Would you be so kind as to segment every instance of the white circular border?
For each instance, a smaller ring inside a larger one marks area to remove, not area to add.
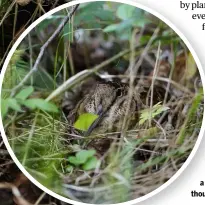
[[[79,3],[83,3],[101,1],[103,0],[75,0],[75,1],[64,4],[48,12],[42,16],[29,26],[22,34],[17,40],[10,51],[4,63],[0,76],[0,92],[1,89],[5,72],[11,58],[18,46],[25,37],[32,29],[49,16],[61,10]],[[143,201],[153,196],[158,193],[164,189],[180,176],[180,175],[188,165],[194,156],[199,146],[202,139],[205,128],[205,116],[204,118],[205,109],[203,115],[203,120],[200,132],[198,138],[192,151],[185,163],[182,166],[168,181],[153,191],[139,198],[126,202],[116,204],[119,205],[124,205],[135,204]],[[71,200],[60,195],[50,190],[41,184],[27,172],[25,168],[21,164],[16,157],[12,149],[11,148],[6,136],[3,125],[1,115],[0,116],[0,129],[2,136],[4,142],[9,153],[13,160],[19,168],[29,180],[45,192],[54,197],[58,199],[67,203],[78,205],[88,205],[88,203],[85,203]],[[195,60],[199,70],[202,81],[203,87],[204,89],[205,83],[204,72],[202,68],[201,64],[194,50],[184,35],[168,20],[163,16],[157,12],[141,4],[134,2],[130,0],[109,0],[109,1],[115,2],[128,4],[139,8],[149,12],[157,17],[171,27],[180,37],[185,43],[188,48],[191,52]],[[108,0],[104,0],[104,1],[108,1]]]

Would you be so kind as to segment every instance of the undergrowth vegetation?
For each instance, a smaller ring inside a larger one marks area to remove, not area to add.
[[[160,20],[147,12],[129,5],[110,2],[95,2],[81,4],[76,12],[65,26],[61,32],[47,48],[36,70],[32,70],[42,46],[56,30],[63,20],[70,12],[70,8],[62,10],[45,19],[28,34],[15,51],[5,73],[1,94],[1,113],[5,130],[9,143],[18,159],[29,173],[41,183],[55,192],[74,200],[90,203],[117,203],[131,200],[147,194],[162,185],[174,175],[182,166],[192,151],[200,131],[203,115],[203,90],[200,75],[195,62],[190,52],[182,40],[173,30]],[[101,116],[103,101],[97,108],[98,113],[84,112],[87,103],[95,93],[96,88],[102,84],[108,85],[108,90],[114,86],[120,86],[115,89],[121,91],[117,97]],[[122,102],[118,108],[111,106],[118,101]],[[100,116],[104,118],[108,116],[109,121],[103,121]],[[114,118],[122,113],[122,119]],[[125,106],[124,114],[120,106]]]

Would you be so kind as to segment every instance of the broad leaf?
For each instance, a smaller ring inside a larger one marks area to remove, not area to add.
[[[20,91],[15,97],[16,98],[21,100],[25,100],[33,93],[34,89],[32,86],[30,86]]]
[[[96,151],[94,150],[83,150],[81,151],[76,154],[76,156],[77,160],[82,162],[82,164],[83,164],[91,157],[95,155]]]
[[[125,20],[134,16],[134,12],[136,9],[136,7],[129,5],[125,4],[123,4],[119,6],[117,10],[117,17],[123,20]]]
[[[86,163],[89,159],[95,155],[96,151],[94,150],[82,150],[75,155],[77,156],[72,156],[68,157],[68,160],[71,164],[76,165],[82,165]]]
[[[7,99],[2,99],[1,102],[1,112],[2,118],[5,117],[6,113],[7,115],[8,109],[8,104]]]
[[[101,10],[93,14],[96,16],[96,17],[104,21],[114,21],[114,17],[115,18],[113,14],[113,12],[106,10]]]
[[[77,166],[83,164],[82,162],[78,160],[75,156],[72,156],[68,158],[68,161],[72,164]]]
[[[16,111],[20,111],[18,112],[22,111],[21,108],[21,107],[18,103],[16,99],[12,98],[9,98],[7,99],[8,107]]]
[[[140,119],[139,124],[141,125],[146,121],[152,119],[163,112],[170,109],[171,108],[161,105],[160,106],[161,102],[159,102],[150,109],[146,109],[141,111]]]
[[[92,124],[98,117],[99,116],[91,113],[85,113],[81,115],[80,115],[76,122],[74,123],[74,127],[77,129],[84,131],[87,131],[88,129]]]
[[[33,99],[29,99],[23,102],[23,104],[27,107],[31,109],[36,109],[36,108],[40,109],[44,111],[53,112],[57,113],[58,111],[58,109],[56,105],[50,102],[48,102],[42,99],[34,98]]]
[[[102,30],[105,32],[111,32],[116,31],[119,27],[120,24],[113,24],[109,25]]]
[[[132,25],[138,27],[143,27],[147,24],[151,22],[147,19],[145,18],[141,18],[139,19],[133,20]]]
[[[96,157],[92,157],[83,165],[83,169],[86,170],[90,170],[95,169],[98,163],[98,161]]]

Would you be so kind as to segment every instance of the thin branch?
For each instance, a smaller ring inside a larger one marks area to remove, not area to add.
[[[55,31],[50,37],[44,44],[41,48],[39,54],[33,67],[24,78],[17,86],[13,88],[11,95],[12,96],[14,96],[17,91],[22,87],[33,74],[33,73],[37,71],[38,69],[39,64],[43,56],[45,51],[49,45],[58,35],[61,32],[65,25],[71,18],[73,16],[79,5],[78,3],[72,10],[68,16],[66,16],[62,22]]]
[[[15,197],[18,203],[18,204],[25,205],[30,205],[32,204],[28,202],[22,197],[20,192],[16,186],[10,183],[0,183],[0,189],[10,189]]]
[[[151,110],[153,106],[154,90],[154,86],[156,78],[158,74],[159,67],[160,57],[161,45],[161,41],[159,41],[159,43],[157,51],[157,55],[155,65],[153,72],[153,76],[151,84],[151,93],[150,106],[150,110]],[[151,127],[152,112],[149,112],[149,126]]]
[[[176,62],[176,48],[174,52],[173,50],[174,54],[174,58],[172,63],[171,64],[171,70],[169,74],[169,80],[171,80],[172,80],[173,75],[175,68],[176,64],[175,66]],[[164,99],[163,104],[164,106],[166,104],[170,88],[171,84],[170,81],[168,81],[167,85]]]
[[[14,0],[7,9],[6,13],[5,14],[1,20],[0,23],[0,25],[1,27],[4,21],[8,16],[14,5],[15,5],[16,1]]]
[[[47,193],[43,192],[35,203],[34,205],[39,205],[39,204],[42,200],[46,194]]]

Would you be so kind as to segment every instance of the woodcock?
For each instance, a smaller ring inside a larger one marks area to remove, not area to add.
[[[93,133],[104,133],[107,131],[121,131],[124,119],[127,114],[126,124],[131,125],[131,122],[137,118],[137,113],[138,107],[135,95],[129,96],[129,85],[117,82],[98,82],[94,88],[89,90],[88,94],[83,97],[72,111],[70,117],[72,119],[72,123],[75,122],[79,115],[86,113],[90,113],[95,114],[99,116],[92,124],[88,130],[82,135],[87,136]]]
[[[150,85],[136,83],[133,89],[132,95],[130,95],[130,88],[128,84],[119,82],[93,81],[92,80],[87,84],[82,84],[78,89],[80,90],[75,90],[74,94],[80,94],[80,96],[70,97],[73,95],[67,96],[66,105],[71,109],[67,109],[69,113],[68,118],[69,124],[69,128],[68,132],[71,134],[71,140],[73,139],[73,135],[79,135],[87,140],[87,136],[92,136],[90,141],[89,139],[86,144],[87,148],[93,148],[102,154],[107,151],[113,141],[113,139],[117,139],[119,135],[117,134],[127,129],[138,128],[139,116],[140,110],[144,109],[149,108],[151,95],[150,90]],[[98,118],[92,123],[87,131],[83,132],[74,128],[74,124],[80,115],[85,113],[90,113],[98,115]],[[153,105],[163,100],[164,98],[165,91],[162,87],[156,86],[154,88],[153,101]],[[72,104],[67,101],[72,101],[73,106],[69,105]],[[72,98],[77,98],[75,100]]]

